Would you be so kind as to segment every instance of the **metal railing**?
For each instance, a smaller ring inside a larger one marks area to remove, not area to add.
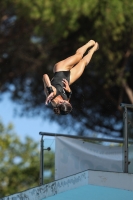
[[[50,148],[49,147],[46,149],[44,149],[44,141],[43,137],[46,136],[59,136],[72,138],[79,139],[88,139],[92,141],[107,142],[119,143],[123,143],[124,145],[124,173],[128,173],[128,142],[127,125],[127,108],[133,108],[133,104],[127,104],[121,103],[120,106],[124,108],[123,116],[124,126],[124,139],[112,139],[98,138],[78,136],[73,135],[59,134],[43,132],[39,132],[40,136],[41,134],[41,139],[40,144],[41,142],[40,149],[40,185],[43,185],[44,183],[43,177],[44,169],[44,150],[48,150],[49,152]]]
[[[44,149],[44,138],[42,137],[47,136],[55,136],[55,137],[59,136],[71,138],[80,139],[88,139],[92,141],[107,142],[119,143],[123,143],[124,140],[122,139],[117,140],[115,139],[96,138],[90,137],[76,136],[72,135],[60,134],[51,133],[43,132],[38,133],[41,135],[41,140],[40,144],[41,142],[40,149],[40,185],[43,185],[44,184],[44,180],[43,176],[44,172],[44,150],[48,150],[49,152],[50,148],[49,147],[46,149]]]
[[[129,163],[128,158],[128,139],[127,124],[127,108],[133,108],[133,104],[129,104],[121,103],[120,106],[124,109],[123,116],[124,128],[123,132],[124,130],[124,172],[127,173],[128,173],[128,161]]]

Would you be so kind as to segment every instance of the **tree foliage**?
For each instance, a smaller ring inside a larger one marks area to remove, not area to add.
[[[1,0],[0,7],[1,14],[0,35],[0,88],[1,94],[8,91],[11,95],[11,98],[20,104],[23,108],[23,114],[39,114],[45,118],[48,116],[50,120],[55,120],[63,127],[70,127],[73,122],[72,129],[78,130],[78,134],[83,134],[88,133],[87,130],[93,130],[97,132],[102,132],[106,134],[114,134],[118,136],[122,134],[122,111],[119,105],[122,102],[133,103],[133,56],[132,52],[133,48],[133,2],[128,0],[100,0],[78,0],[68,1],[57,0],[53,1],[49,0]],[[75,53],[77,48],[86,43],[89,39],[93,39],[99,42],[100,48],[93,58],[82,77],[72,86],[73,94],[72,102],[74,109],[70,116],[61,117],[54,116],[49,106],[47,109],[43,103],[45,99],[43,92],[42,75],[47,72],[52,79],[52,69],[54,64],[60,60]]]
[[[19,136],[15,134],[13,128],[12,124],[10,124],[6,127],[5,128],[1,121],[0,124],[0,161],[1,159],[0,166],[0,197],[2,197],[23,191],[32,187],[40,185],[39,184],[39,171],[40,159],[38,147],[38,143],[37,143],[32,139],[28,137],[25,138],[25,141],[22,142],[19,137]],[[47,178],[46,182],[53,180],[54,168],[54,154],[53,152],[49,153],[47,151],[44,158],[48,161],[46,162],[45,163],[45,170],[50,170],[51,172],[50,176],[48,177]]]

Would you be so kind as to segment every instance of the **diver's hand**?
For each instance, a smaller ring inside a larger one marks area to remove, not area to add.
[[[54,97],[54,92],[52,92],[46,99],[45,103],[46,105],[51,102],[51,101]]]
[[[64,87],[63,87],[67,92],[71,92],[71,90],[69,86],[68,81],[65,79],[62,80],[62,81],[64,85]]]

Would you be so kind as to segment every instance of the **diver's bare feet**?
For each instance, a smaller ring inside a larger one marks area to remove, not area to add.
[[[96,42],[94,45],[89,51],[93,51],[94,52],[98,50],[99,48],[99,44]]]

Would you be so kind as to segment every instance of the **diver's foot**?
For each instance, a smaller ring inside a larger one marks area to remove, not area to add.
[[[97,41],[93,47],[93,50],[96,51],[99,49],[99,43],[98,45]]]
[[[88,47],[94,46],[96,42],[93,40],[91,40],[87,43]]]

